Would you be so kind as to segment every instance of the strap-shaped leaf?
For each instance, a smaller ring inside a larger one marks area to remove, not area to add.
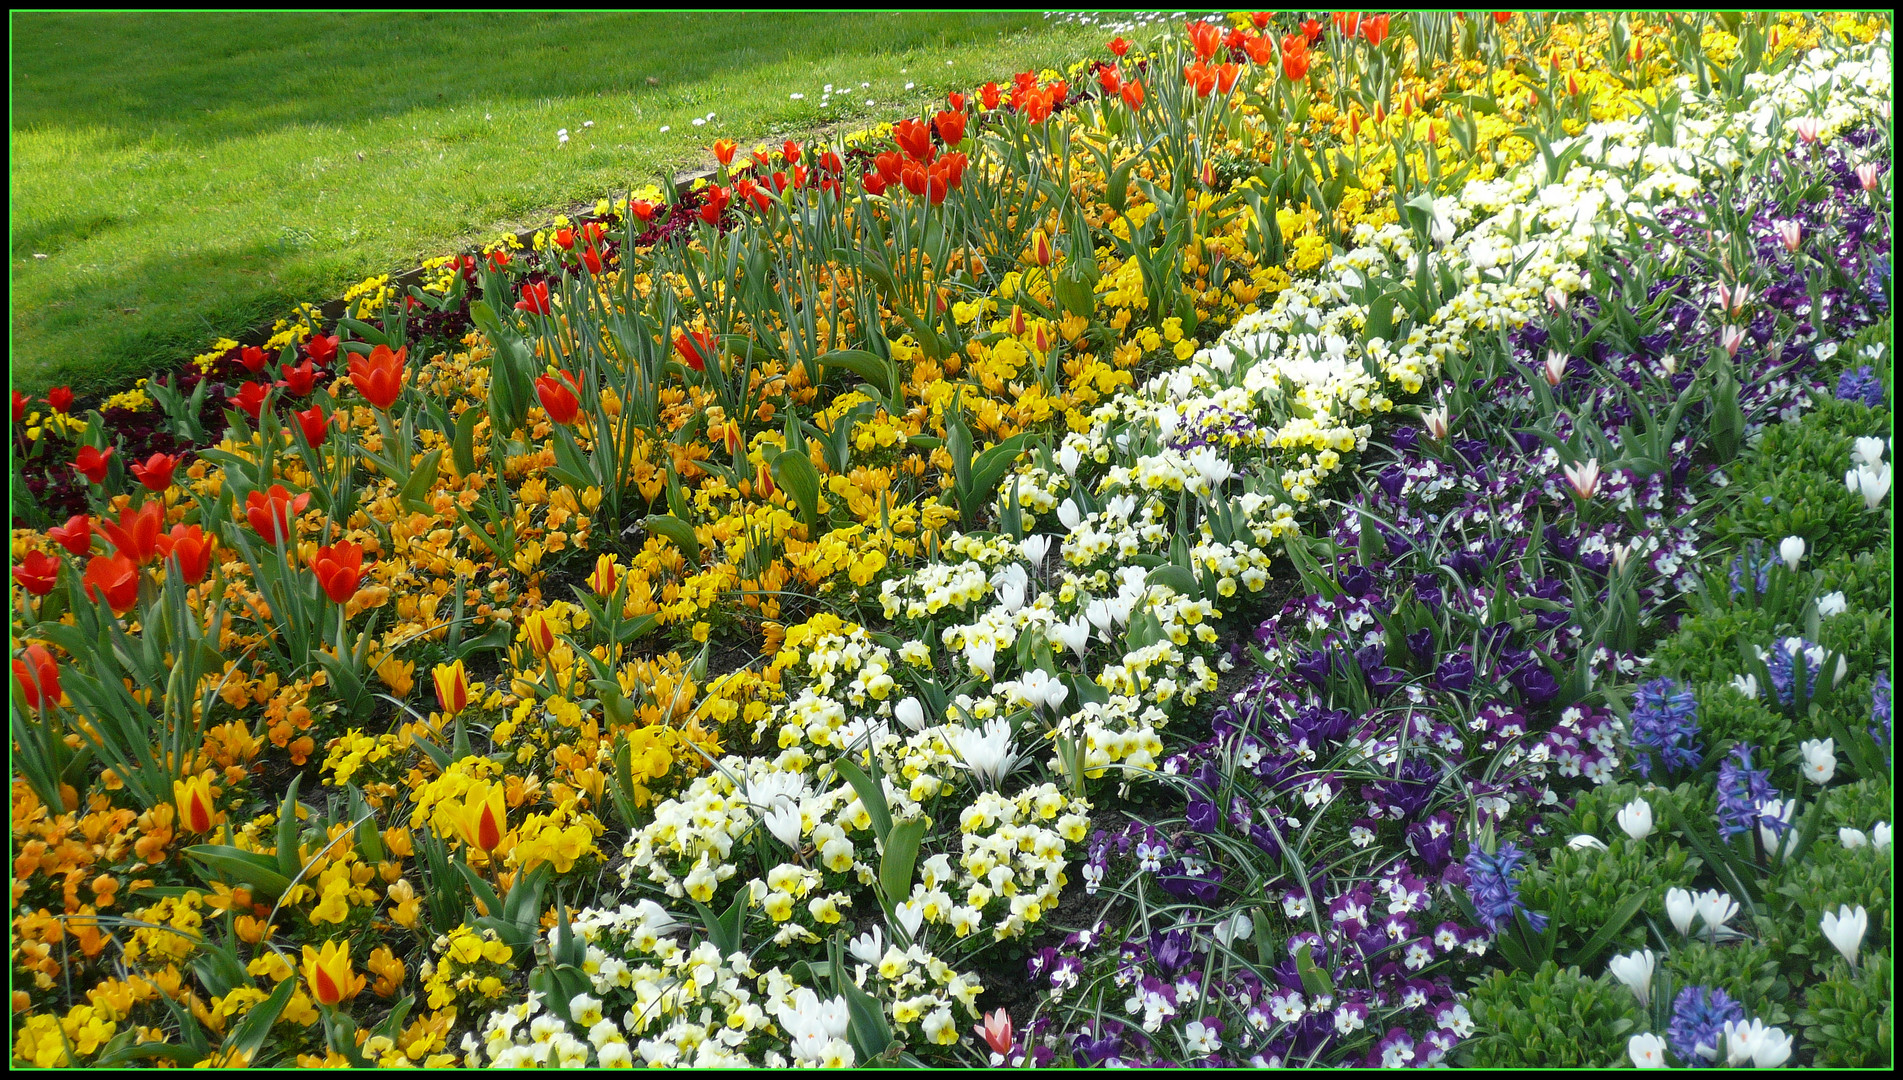
[[[652,532],[662,536],[674,543],[692,566],[698,567],[700,560],[700,545],[691,525],[677,517],[669,515],[649,515],[646,520],[646,526]]]

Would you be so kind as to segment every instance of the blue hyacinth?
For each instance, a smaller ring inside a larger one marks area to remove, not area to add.
[[[1637,768],[1642,777],[1650,778],[1654,754],[1658,754],[1665,772],[1695,769],[1702,763],[1703,747],[1698,741],[1699,730],[1696,697],[1673,679],[1656,679],[1641,685],[1636,692],[1630,718],[1632,748],[1638,753]]]
[[[1535,932],[1544,931],[1548,921],[1546,916],[1527,911],[1519,899],[1515,875],[1519,864],[1526,856],[1513,842],[1503,842],[1492,856],[1477,848],[1471,850],[1464,861],[1469,877],[1468,890],[1474,902],[1479,919],[1490,931],[1498,933],[1508,925],[1516,912],[1524,914],[1528,924]]]
[[[1764,656],[1774,691],[1780,703],[1786,705],[1793,704],[1795,686],[1801,668],[1806,700],[1814,699],[1817,679],[1822,663],[1821,650],[1811,642],[1797,637],[1788,637],[1776,643]]]
[[[1837,399],[1859,401],[1871,408],[1881,407],[1883,399],[1883,392],[1880,380],[1875,375],[1871,366],[1865,364],[1854,371],[1845,371],[1840,377],[1836,393]]]
[[[1768,770],[1753,770],[1751,758],[1754,748],[1747,744],[1740,744],[1733,749],[1719,768],[1717,787],[1719,834],[1726,839],[1748,830],[1760,821],[1760,809],[1766,802],[1780,797],[1778,792],[1768,781]],[[1763,820],[1775,830],[1781,832],[1789,826],[1775,818]]]
[[[1873,686],[1871,726],[1869,730],[1873,740],[1884,750],[1886,762],[1890,760],[1892,735],[1892,688],[1890,678],[1886,672],[1878,672]]]
[[[1732,595],[1739,595],[1744,592],[1747,577],[1751,580],[1756,594],[1761,595],[1768,591],[1769,577],[1772,565],[1778,560],[1776,555],[1765,553],[1762,541],[1753,540],[1747,549],[1732,560],[1729,573]],[[1766,495],[1765,500],[1767,504],[1771,501],[1771,497]]]
[[[1668,1042],[1674,1054],[1688,1065],[1716,1061],[1725,1022],[1741,1022],[1745,1020],[1744,1007],[1720,989],[1691,986],[1680,992],[1674,1000],[1671,1021],[1667,1031]]]

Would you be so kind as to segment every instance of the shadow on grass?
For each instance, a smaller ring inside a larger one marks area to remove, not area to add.
[[[16,130],[101,125],[123,129],[128,140],[157,136],[198,146],[301,125],[344,125],[393,117],[411,109],[510,99],[542,100],[611,94],[675,104],[680,91],[703,88],[726,73],[742,83],[748,68],[791,61],[826,61],[920,48],[1038,24],[1043,20],[1026,13],[854,13],[725,14],[721,13],[366,13],[133,14],[57,13],[19,14],[14,19],[13,123]]]

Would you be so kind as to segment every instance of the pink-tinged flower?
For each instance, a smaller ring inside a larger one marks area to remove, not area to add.
[[[983,1023],[974,1026],[974,1032],[984,1039],[989,1048],[997,1055],[1007,1055],[1014,1046],[1013,1024],[1006,1009],[1000,1008],[985,1016]]]
[[[1568,358],[1557,350],[1549,350],[1543,366],[1543,374],[1549,385],[1556,388],[1564,380],[1568,362]]]
[[[1792,125],[1792,130],[1803,142],[1808,144],[1816,142],[1821,135],[1822,121],[1818,117],[1806,116],[1795,121]]]
[[[1777,223],[1776,230],[1780,240],[1787,252],[1795,253],[1798,249],[1802,238],[1801,226],[1796,221],[1782,221]]]
[[[1718,304],[1730,315],[1736,316],[1750,300],[1752,296],[1750,286],[1743,284],[1728,286],[1722,283],[1717,286]]]
[[[1551,308],[1555,311],[1562,311],[1567,307],[1568,297],[1566,293],[1555,285],[1547,289],[1545,294]]]
[[[1568,483],[1575,495],[1582,499],[1590,499],[1596,495],[1600,488],[1602,476],[1599,464],[1595,457],[1582,464],[1568,464],[1563,468]]]
[[[1864,193],[1877,191],[1879,175],[1879,165],[1874,162],[1867,162],[1856,167],[1855,174]]]
[[[1735,357],[1745,337],[1745,331],[1739,326],[1726,326],[1721,333],[1721,343],[1731,357]]]
[[[1424,425],[1430,437],[1439,440],[1443,439],[1447,436],[1450,425],[1450,419],[1448,411],[1444,406],[1438,406],[1434,409],[1425,411],[1422,417]]]

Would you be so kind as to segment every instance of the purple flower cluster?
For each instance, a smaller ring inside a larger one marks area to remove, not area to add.
[[[1655,753],[1665,772],[1672,773],[1696,769],[1703,762],[1703,746],[1698,741],[1697,700],[1690,690],[1671,679],[1658,679],[1641,684],[1635,692],[1630,717],[1630,743],[1636,754],[1635,767],[1642,778],[1651,778]]]
[[[1481,922],[1492,932],[1499,933],[1509,926],[1515,915],[1521,915],[1534,932],[1543,931],[1548,922],[1545,915],[1528,911],[1520,901],[1515,876],[1527,854],[1510,841],[1500,843],[1495,852],[1490,855],[1477,846],[1470,851],[1465,861],[1469,882],[1467,887]]]
[[[1840,376],[1836,391],[1836,397],[1841,400],[1859,401],[1868,407],[1877,408],[1883,404],[1883,388],[1870,365],[1863,365],[1853,371],[1846,371]]]
[[[1717,795],[1718,833],[1726,839],[1749,830],[1762,820],[1780,833],[1786,825],[1774,818],[1766,818],[1760,813],[1764,803],[1778,798],[1778,792],[1769,782],[1769,770],[1753,770],[1751,758],[1754,748],[1746,743],[1734,747],[1720,766],[1716,791]]]
[[[1746,1018],[1743,1006],[1725,993],[1722,989],[1691,986],[1681,991],[1674,1000],[1667,1035],[1668,1044],[1678,1059],[1689,1066],[1716,1061],[1725,1026],[1726,1022],[1743,1022]]]
[[[1816,685],[1824,654],[1819,647],[1801,637],[1787,637],[1765,652],[1764,659],[1775,694],[1782,705],[1794,704],[1797,685],[1801,681],[1807,701],[1815,696]]]

